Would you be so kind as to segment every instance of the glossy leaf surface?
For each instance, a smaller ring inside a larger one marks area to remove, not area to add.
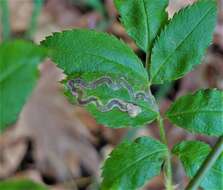
[[[126,29],[128,33],[136,42],[138,46],[146,52],[151,50],[152,47],[155,39],[161,30],[164,25],[167,21],[168,16],[166,10],[165,10],[168,4],[168,0],[114,0],[115,4],[121,16],[121,20]]]
[[[196,3],[180,11],[174,16],[170,22],[161,33],[160,37],[158,38],[152,51],[150,74],[152,84],[161,84],[168,81],[175,80],[180,78],[193,69],[194,66],[200,64],[206,50],[209,45],[210,45],[216,22],[216,14],[217,10],[216,1],[212,0],[201,0]]]
[[[103,176],[102,190],[133,190],[140,187],[148,180],[152,179],[155,176],[160,174],[161,166],[167,153],[167,147],[163,144],[158,141],[148,137],[141,137],[132,142],[126,141],[118,145],[112,152],[109,157],[104,164],[102,178]]]
[[[166,114],[170,121],[175,124],[193,133],[199,133],[209,135],[219,136],[223,135],[223,92],[219,90],[200,90],[193,94],[191,94],[181,97],[173,103],[169,109]]]

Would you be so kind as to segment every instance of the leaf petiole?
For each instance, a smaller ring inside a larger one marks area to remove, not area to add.
[[[166,178],[165,185],[166,186],[166,190],[173,190],[172,178],[172,174],[171,159],[171,154],[169,150],[168,151],[168,152],[166,156],[166,160],[164,165],[165,169],[164,173],[165,173]],[[161,141],[168,147],[168,143],[167,138],[165,132],[163,121],[163,119],[160,114],[157,119],[159,129],[160,137]]]

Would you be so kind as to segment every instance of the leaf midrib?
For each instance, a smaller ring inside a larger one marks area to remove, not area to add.
[[[185,41],[194,31],[197,27],[209,13],[210,11],[211,13],[212,8],[211,6],[208,10],[201,18],[194,27],[185,37],[181,42],[180,40],[180,42],[176,47],[174,51],[163,61],[163,63],[161,63],[158,69],[154,75],[153,76],[152,78],[151,76],[151,83],[154,79],[154,77],[155,79],[157,75],[161,70],[164,65],[165,65],[165,61],[166,63],[174,54],[179,47],[181,47],[181,46]]]
[[[118,177],[119,179],[121,175],[122,176],[123,173],[125,173],[125,171],[137,164],[137,163],[142,161],[148,157],[150,157],[150,156],[159,152],[164,152],[167,150],[163,148],[164,149],[161,149],[157,151],[155,151],[140,158],[136,160],[132,163],[118,172],[119,173],[115,176],[117,177],[112,178],[114,179],[110,181],[116,181]]]
[[[221,114],[222,113],[223,115],[223,110],[198,110],[194,111],[196,110],[190,110],[192,111],[187,111],[174,113],[169,114],[171,113],[167,113],[167,116],[172,116],[170,117],[175,116],[187,114],[191,114],[202,113],[210,113],[208,114],[212,113]]]
[[[214,171],[212,172],[214,172],[218,173],[222,175],[222,171],[217,168],[215,168],[214,166],[210,169]]]
[[[142,0],[143,4],[142,2],[144,10],[146,18],[146,23],[145,21],[146,29],[146,49],[147,51],[149,45],[149,41],[150,35],[149,37],[150,33],[149,21],[149,17],[146,10],[146,5],[145,0]]]
[[[25,65],[25,63],[21,63],[23,64],[19,64],[11,65],[14,67],[10,67],[13,69],[10,69],[6,72],[8,73],[3,74],[0,78],[0,84],[5,80],[11,75],[15,72],[21,69],[21,67]]]

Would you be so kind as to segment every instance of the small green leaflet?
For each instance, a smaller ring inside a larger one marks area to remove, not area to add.
[[[76,29],[76,30],[67,31],[60,33],[56,33],[52,36],[46,38],[42,43],[42,45],[50,49],[51,58],[59,67],[63,69],[68,78],[64,82],[66,94],[71,101],[85,106],[92,113],[99,123],[103,124],[109,127],[115,127],[113,128],[132,126],[137,127],[153,121],[157,116],[157,112],[154,98],[148,90],[148,80],[147,71],[145,70],[141,61],[127,45],[113,36],[91,30]]]
[[[0,45],[0,111],[0,133],[10,124],[16,121],[18,115],[22,108],[35,85],[36,81],[38,78],[38,71],[37,66],[43,59],[46,55],[46,50],[35,45],[21,40],[5,42]]]
[[[158,141],[153,139],[149,137],[140,137],[133,142],[125,141],[117,146],[112,152],[109,157],[106,161],[103,167],[103,172],[102,174],[103,180],[101,188],[103,190],[134,190],[142,186],[146,181],[151,179],[155,176],[159,175],[161,170],[161,166],[163,163],[168,150],[166,146]]]
[[[9,180],[1,181],[0,182],[0,189],[3,190],[47,190],[48,188],[41,184],[36,183],[28,179],[7,179]]]
[[[166,10],[165,10],[168,4],[168,0],[114,0],[116,6],[121,16],[121,20],[126,29],[128,33],[136,42],[138,46],[146,52],[151,50],[153,44],[156,37],[159,33],[164,25],[167,21],[168,17]]]
[[[176,155],[178,156],[182,163],[188,177],[192,178],[196,173],[208,155],[210,153],[211,149],[209,145],[199,141],[184,141],[180,143],[176,145],[175,145],[172,152]],[[222,190],[223,188],[223,164],[222,166],[223,160],[223,152],[214,165],[209,171],[202,181],[200,185],[204,190]]]
[[[200,0],[192,5],[180,11],[173,18],[170,22],[161,33],[160,37],[156,41],[156,42],[152,51],[151,61],[150,76],[151,76],[150,81],[153,84],[161,84],[165,82],[178,79],[182,77],[187,73],[192,70],[194,66],[200,64],[202,58],[207,48],[211,43],[216,21],[217,8],[215,0]]]
[[[53,60],[58,64],[58,66],[64,70],[65,74],[70,75],[77,72],[81,73],[85,72],[94,73],[100,73],[109,74],[111,73],[123,76],[127,78],[131,78],[131,80],[139,83],[139,81],[145,85],[146,85],[148,81],[148,77],[146,72],[141,61],[127,45],[113,36],[102,32],[97,32],[93,30],[81,29],[73,29],[75,30],[66,31],[59,33],[55,33],[51,36],[47,37],[46,40],[42,41],[41,44],[51,49],[51,56]]]
[[[223,91],[218,90],[214,89],[215,90],[200,90],[193,94],[191,94],[181,97],[173,103],[167,112],[166,115],[170,120],[173,123],[193,133],[199,133],[209,135],[219,136],[223,135]]]

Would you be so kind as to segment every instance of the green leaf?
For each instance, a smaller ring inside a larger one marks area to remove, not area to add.
[[[148,51],[152,48],[154,41],[156,37],[159,33],[164,25],[167,21],[168,17],[167,13],[165,10],[168,4],[168,0],[114,0],[116,6],[121,16],[121,20],[126,29],[128,33],[136,42],[139,47],[146,52]]]
[[[175,80],[181,77],[193,69],[194,66],[199,64],[207,48],[210,44],[212,40],[212,35],[215,27],[216,21],[216,16],[217,8],[215,0],[199,0],[198,2],[180,11],[173,18],[163,31],[162,31],[160,36],[156,42],[152,51],[151,64],[150,72],[151,78],[150,80],[152,84],[161,84],[167,81]]]
[[[173,151],[174,154],[178,156],[182,163],[188,177],[192,178],[196,173],[210,152],[211,150],[210,146],[202,142],[196,141],[184,141],[174,146]],[[223,152],[214,165],[209,171],[202,181],[200,185],[204,190],[219,190],[223,189],[223,164],[222,166],[223,160]]]
[[[51,56],[54,61],[58,64],[58,66],[64,70],[65,74],[70,75],[74,73],[79,73],[88,72],[97,73],[101,72],[105,74],[109,74],[112,73],[118,75],[125,76],[135,81],[140,81],[145,85],[148,81],[148,77],[146,71],[143,67],[143,65],[140,60],[128,46],[113,36],[102,32],[97,32],[93,30],[81,29],[73,29],[75,30],[66,31],[59,33],[55,33],[51,36],[47,37],[46,40],[42,41],[41,44],[51,49]]]
[[[45,49],[40,48],[33,44],[27,42],[21,41],[12,41],[10,42],[5,42],[0,45],[0,104],[0,132],[5,129],[7,125],[11,124],[16,121],[18,115],[35,85],[36,81],[38,77],[38,72],[37,67],[46,54]]]
[[[167,153],[167,147],[163,144],[158,141],[148,137],[140,137],[133,142],[125,141],[117,146],[112,152],[109,157],[106,161],[103,167],[103,171],[102,175],[103,179],[102,186],[102,190],[133,190],[140,187],[148,180],[152,179],[155,176],[160,174],[161,166],[164,161],[165,157]]]
[[[38,184],[28,179],[7,179],[9,180],[1,181],[0,182],[0,189],[5,190],[46,190],[48,189],[44,186],[40,184]]]
[[[214,89],[215,90],[200,90],[193,94],[191,94],[181,97],[173,103],[169,109],[166,114],[171,121],[173,123],[193,133],[199,133],[209,135],[219,136],[223,135],[223,91],[218,90]]]
[[[155,107],[155,102],[153,96],[148,91],[148,78],[147,73],[140,60],[126,44],[110,35],[90,30],[84,30],[78,29],[60,33],[56,33],[42,42],[42,45],[51,49],[51,57],[58,66],[64,70],[64,73],[68,76],[64,83],[66,91],[67,89],[66,95],[75,102],[86,106],[89,111],[93,114],[99,123],[112,127],[141,126],[154,120],[157,116],[157,111]],[[139,98],[137,99],[135,95],[140,92],[148,98]],[[108,108],[110,104],[110,110],[103,111],[105,107]],[[70,83],[75,80],[75,81],[71,88]],[[97,99],[97,101],[94,101],[92,99]],[[134,112],[132,116],[130,112]],[[124,108],[121,111],[120,107]],[[90,99],[93,101],[86,101]],[[130,109],[129,111],[124,111]]]

